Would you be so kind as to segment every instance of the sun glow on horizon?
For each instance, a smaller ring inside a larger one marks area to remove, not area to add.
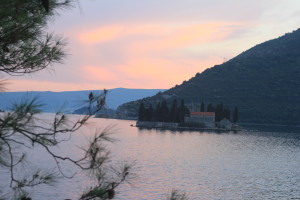
[[[21,78],[17,77],[3,77],[10,79],[11,84],[7,85],[8,91],[46,90],[57,91],[85,90],[101,88],[146,88],[151,89],[170,88],[192,78],[196,73],[200,73],[206,69],[222,63],[227,60],[232,58],[257,44],[277,37],[298,27],[300,13],[297,8],[298,0],[286,0],[290,3],[274,0],[269,0],[252,3],[245,1],[241,2],[236,0],[224,3],[223,1],[208,2],[186,1],[176,1],[172,2],[162,1],[125,2],[117,0],[118,4],[113,4],[109,1],[104,0],[99,2],[82,1],[83,16],[77,10],[62,12],[55,25],[49,24],[54,33],[60,33],[68,39],[69,43],[66,49],[70,55],[63,65],[53,64],[54,74],[42,71],[38,74],[28,75]],[[283,15],[278,15],[279,10]]]

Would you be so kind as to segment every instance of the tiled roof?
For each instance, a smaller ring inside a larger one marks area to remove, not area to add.
[[[197,116],[215,116],[215,112],[192,112],[190,113],[191,117],[192,115]]]

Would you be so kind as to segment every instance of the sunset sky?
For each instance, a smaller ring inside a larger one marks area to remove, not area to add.
[[[49,70],[29,75],[18,77],[3,77],[10,80],[6,91],[59,91],[108,89],[120,87],[129,88],[169,88],[191,78],[197,73],[228,60],[259,43],[278,37],[286,33],[300,28],[300,0],[294,0],[162,0],[80,0],[73,9],[64,11],[50,23],[48,28],[50,32],[54,32],[66,38],[68,42],[67,51],[70,55],[64,60],[64,64],[55,64]]]

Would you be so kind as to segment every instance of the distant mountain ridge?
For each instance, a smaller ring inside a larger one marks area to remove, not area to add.
[[[49,112],[51,113],[59,111],[66,113],[72,113],[76,110],[82,108],[85,101],[88,100],[88,96],[91,91],[98,93],[104,92],[102,90],[87,90],[83,91],[71,91],[57,92],[45,91],[17,92],[0,92],[0,109],[5,110],[9,110],[13,103],[17,103],[27,98],[31,99],[37,96],[39,101],[43,106],[41,107],[43,112]],[[107,100],[106,98],[107,107],[111,109],[116,109],[120,105],[127,102],[150,96],[154,95],[159,92],[166,90],[162,89],[134,89],[118,88],[108,90]]]
[[[130,111],[131,115],[136,114],[139,103],[142,102],[155,104],[162,99],[166,98],[170,101],[175,98],[181,99],[185,99],[186,103],[201,103],[201,102],[217,104],[223,102],[225,106],[232,110],[236,105],[239,109],[240,117],[240,122],[259,123],[287,124],[300,125],[300,29],[275,39],[260,44],[244,52],[232,59],[220,65],[215,66],[195,75],[194,77],[187,81],[155,96],[122,105],[118,108],[118,112]]]

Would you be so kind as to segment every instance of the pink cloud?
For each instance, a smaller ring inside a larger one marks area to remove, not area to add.
[[[118,37],[121,32],[122,32],[123,28],[124,27],[118,26],[105,26],[107,27],[103,27],[95,29],[91,31],[86,31],[82,33],[79,35],[79,39],[82,43],[91,44],[100,43],[106,41],[112,40]]]
[[[117,80],[118,78],[117,74],[112,71],[111,72],[108,68],[93,66],[84,66],[82,69],[82,75],[85,79],[90,81],[91,82],[113,82]]]
[[[69,83],[57,83],[54,81],[43,81],[37,86],[35,90],[52,90],[56,91],[65,88],[64,90],[94,89],[122,87],[139,88],[169,88],[184,81],[189,79],[197,73],[222,62],[223,58],[217,51],[204,52],[208,45],[218,42],[226,41],[236,30],[239,24],[234,22],[230,23],[221,22],[217,23],[197,24],[133,24],[111,25],[86,29],[84,26],[79,29],[69,31],[68,34],[72,43],[72,54],[71,61],[67,64],[72,66],[72,77],[78,77],[75,81],[67,76],[60,73],[57,75],[66,77],[64,81]],[[33,81],[25,81],[23,85],[20,80],[13,83],[24,86],[38,83]],[[12,90],[18,90],[14,85]]]

